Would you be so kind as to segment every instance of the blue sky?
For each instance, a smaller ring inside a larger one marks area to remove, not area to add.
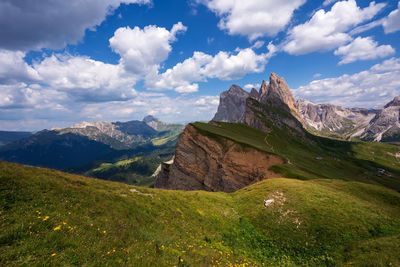
[[[400,5],[398,1],[372,1],[248,0],[78,0],[62,1],[4,0],[0,5],[0,130],[37,130],[46,128],[71,126],[77,122],[103,120],[109,121],[141,119],[149,113],[167,122],[183,122],[211,119],[216,110],[220,92],[229,89],[231,84],[237,84],[250,91],[251,87],[258,88],[262,80],[268,80],[269,72],[275,72],[286,79],[296,98],[305,98],[318,103],[329,103],[351,107],[379,108],[400,93]]]

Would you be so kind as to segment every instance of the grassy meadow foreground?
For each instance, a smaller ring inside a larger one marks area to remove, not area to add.
[[[382,186],[357,182],[332,179],[297,180],[280,178],[266,180],[230,194],[194,191],[190,192],[159,190],[87,178],[57,171],[0,162],[0,266],[84,265],[89,266],[206,266],[215,265],[227,266],[298,265],[399,266],[400,260],[400,193]],[[268,199],[274,199],[273,203],[266,207],[263,202]]]

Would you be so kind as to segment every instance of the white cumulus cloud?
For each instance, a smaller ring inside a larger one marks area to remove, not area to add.
[[[269,58],[269,54],[257,54],[250,48],[240,50],[235,54],[221,51],[214,56],[209,55],[202,52],[194,52],[193,56],[180,63],[160,74],[148,76],[146,80],[146,85],[149,89],[160,90],[170,89],[179,92],[192,92],[197,91],[198,86],[195,82],[205,81],[209,78],[217,78],[223,80],[230,80],[242,78],[244,76],[249,73],[259,73],[263,71]]]
[[[389,45],[380,45],[370,37],[364,38],[360,37],[355,38],[349,45],[342,46],[335,50],[334,54],[342,57],[341,62],[340,60],[339,65],[346,64],[359,60],[366,60],[386,57],[391,55],[395,53],[395,50]]]
[[[383,25],[385,33],[390,33],[395,32],[400,30],[400,2],[398,2],[398,8],[390,13],[387,18],[383,21]]]
[[[372,19],[386,4],[381,3],[377,4],[375,2],[371,2],[368,7],[361,9],[363,8],[358,7],[355,0],[350,0],[346,1],[341,1],[334,4],[330,11],[326,12],[322,9],[318,10],[312,17],[310,20],[303,24],[298,25],[291,29],[287,40],[283,47],[283,50],[290,54],[296,55],[300,55],[318,51],[328,51],[345,44],[352,40],[351,36],[347,32],[350,28]]]
[[[22,50],[26,51],[34,49],[48,48],[57,49],[63,48],[67,44],[74,44],[81,40],[87,29],[93,29],[98,25],[121,4],[149,4],[152,0],[87,0],[83,1],[79,0],[48,0],[32,1],[2,0],[0,3],[0,48],[11,50]]]
[[[142,29],[138,27],[131,28],[127,27],[120,28],[116,30],[113,37],[109,41],[112,49],[121,56],[120,63],[129,71],[135,74],[144,74],[155,71],[159,68],[159,64],[167,58],[172,49],[170,43],[176,40],[176,34],[186,31],[187,28],[180,22],[175,24],[170,31],[162,27],[158,27],[153,25],[147,26]]]
[[[273,36],[283,30],[290,21],[294,11],[306,2],[306,0],[287,0],[283,1],[277,0],[249,0],[245,1],[241,0],[198,0],[197,2],[202,3],[215,13],[221,18],[218,26],[220,29],[227,30],[230,35],[239,35],[246,36],[251,40],[253,40],[263,36]]]
[[[24,61],[25,53],[20,51],[11,51],[0,49],[0,84],[6,84],[31,81],[37,81],[41,79],[35,70]]]
[[[380,108],[385,104],[396,96],[400,95],[400,58],[392,58],[374,66],[367,70],[351,75],[346,74],[335,78],[328,78],[319,80],[315,80],[306,85],[294,90],[294,94],[298,97],[307,99],[317,103],[331,103],[337,105],[352,107]]]
[[[119,65],[107,64],[100,61],[96,61],[84,56],[54,55],[46,58],[42,61],[34,64],[34,68],[49,88],[59,91],[67,92],[73,98],[84,101],[104,101],[128,99],[135,95],[135,91],[133,87],[137,80],[135,77],[125,71],[123,67]]]

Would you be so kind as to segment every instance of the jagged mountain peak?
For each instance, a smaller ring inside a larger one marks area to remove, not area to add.
[[[252,88],[249,96],[255,99],[258,99],[259,95],[259,92],[254,88]]]
[[[265,80],[263,80],[259,91],[259,98],[260,98],[264,95],[265,95],[268,90],[269,86],[268,82],[267,84]]]
[[[250,94],[237,85],[232,85],[229,90],[222,92],[220,96],[220,103],[217,112],[212,120],[218,121],[233,122],[237,122],[241,120],[245,111],[246,105],[246,100]]]
[[[384,106],[384,108],[392,107],[393,106],[400,106],[400,96],[396,96],[395,98]]]
[[[233,84],[228,91],[223,92],[223,93],[228,94],[233,94],[244,95],[248,96],[248,92],[247,92],[239,86],[234,84]]]
[[[272,72],[270,76],[268,87],[264,81],[260,89],[260,97],[259,101],[264,104],[275,107],[279,108],[288,109],[288,111],[300,121],[302,121],[302,119],[296,103],[292,93],[284,78],[279,77],[277,74]]]
[[[153,122],[159,122],[161,121],[157,118],[151,115],[148,115],[144,117],[142,121],[146,123]]]
[[[249,97],[263,104],[288,112],[294,116],[300,123],[302,119],[293,96],[289,88],[284,79],[279,77],[276,73],[271,73],[269,83],[263,81],[258,93],[253,87],[250,93],[247,92],[237,85],[232,85],[229,90],[222,92],[220,96],[220,105],[218,106],[218,110],[213,119],[214,121],[237,122],[245,122],[245,116],[247,105],[246,101]]]

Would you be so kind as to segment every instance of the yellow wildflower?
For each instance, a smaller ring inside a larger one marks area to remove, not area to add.
[[[45,221],[49,219],[49,216],[45,216],[43,219],[43,221]]]
[[[61,229],[61,225],[60,225],[56,227],[52,230],[57,231]]]
[[[113,252],[116,252],[115,248],[114,250],[113,248]]]
[[[93,227],[93,224],[90,224],[91,227]]]
[[[110,251],[108,251],[107,253],[109,256],[110,252]]]
[[[180,258],[180,262],[183,262],[183,260],[184,259]]]
[[[53,257],[57,254],[55,253],[51,254],[51,256]]]
[[[103,233],[106,234],[106,231],[104,229]]]
[[[68,224],[66,222],[62,222],[63,226],[64,225]]]

